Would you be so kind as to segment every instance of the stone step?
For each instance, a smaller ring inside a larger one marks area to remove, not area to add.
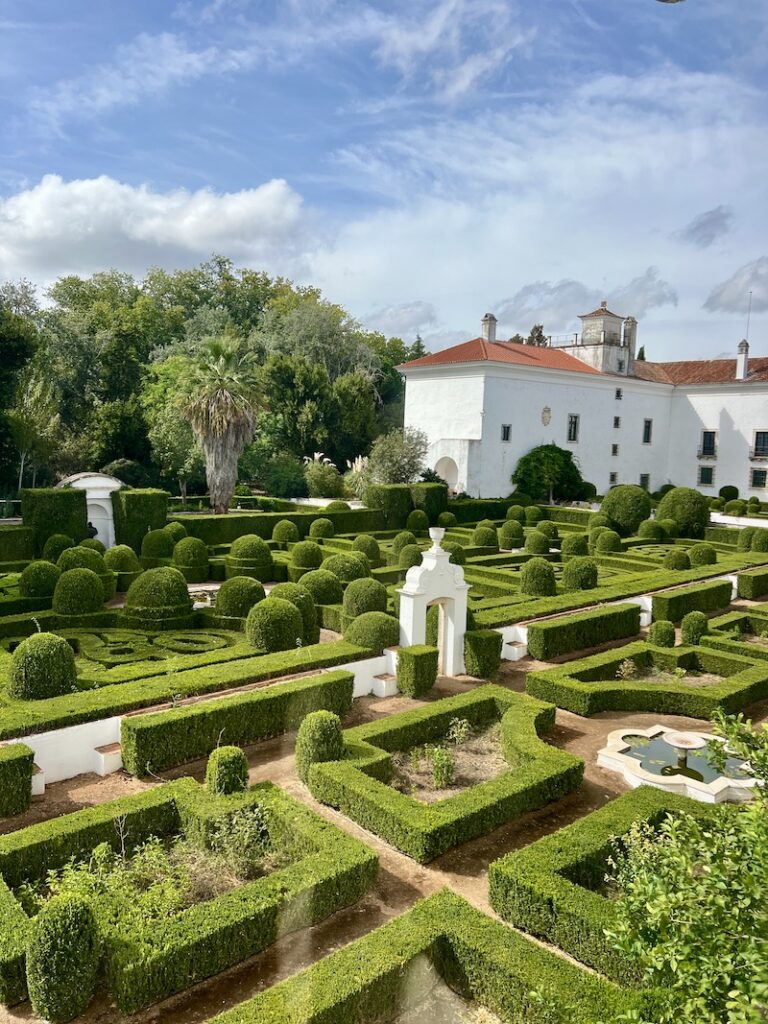
[[[94,769],[95,773],[102,777],[106,776],[122,769],[123,765],[121,746],[119,742],[113,742],[94,749]]]
[[[373,691],[375,696],[380,697],[388,697],[396,695],[398,692],[395,675],[387,672],[374,676],[373,685]]]

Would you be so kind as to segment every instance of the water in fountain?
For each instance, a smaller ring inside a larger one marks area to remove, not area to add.
[[[746,779],[751,777],[749,772],[743,768],[745,762],[738,758],[730,757],[726,759],[724,771],[720,771],[709,761],[709,751],[720,744],[715,740],[710,740],[700,749],[687,751],[685,757],[681,758],[681,751],[666,740],[662,734],[651,737],[632,734],[621,737],[628,747],[621,752],[638,760],[644,770],[654,775],[665,777],[675,775],[681,775],[700,782],[709,783],[720,777],[732,779]]]

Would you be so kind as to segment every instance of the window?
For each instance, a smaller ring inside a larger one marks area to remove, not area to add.
[[[639,486],[643,489],[647,491],[650,489],[650,474],[641,474],[639,481]]]
[[[613,424],[614,428],[620,428],[621,420],[621,418],[617,416],[616,415],[613,419]]]
[[[511,437],[511,424],[502,424],[501,429],[501,438],[502,442],[509,442]]]
[[[622,400],[623,396],[623,392],[621,388],[617,388],[615,391],[615,399],[618,400]]]
[[[652,440],[652,435],[653,423],[652,419],[645,419],[643,425],[643,435],[642,439],[644,444],[650,444]]]
[[[612,444],[611,448],[612,450],[611,452],[612,456],[618,456],[619,452],[619,445],[617,444]]]
[[[768,457],[768,431],[755,431],[755,438],[754,453],[755,457]]]
[[[751,487],[757,489],[765,489],[768,483],[768,470],[762,469],[753,469],[751,472]]]
[[[579,416],[575,414],[569,414],[568,418],[567,439],[570,442],[578,442],[579,432]]]
[[[701,443],[700,456],[706,458],[712,458],[716,456],[716,431],[712,430],[703,430],[701,437]]]
[[[621,359],[619,360],[618,361],[618,371],[619,373],[623,373],[625,368],[625,361]]]
[[[618,481],[618,476],[617,472],[611,472],[609,476],[609,484],[612,486],[616,485]]]
[[[702,486],[712,486],[714,483],[714,467],[710,466],[700,466],[698,474],[698,483]]]

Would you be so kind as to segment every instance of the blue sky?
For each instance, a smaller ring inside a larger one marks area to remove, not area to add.
[[[542,320],[548,333],[566,332],[604,296],[618,313],[635,315],[650,359],[732,354],[745,330],[747,292],[753,290],[752,353],[768,355],[768,152],[766,78],[768,0],[467,0],[412,0],[404,3],[238,0],[0,0],[0,279],[25,275],[43,286],[60,274],[114,266],[140,274],[150,265],[187,266],[217,250],[243,263],[317,284],[368,326],[409,338],[419,331],[434,349],[477,334],[483,312],[496,312],[502,337]]]

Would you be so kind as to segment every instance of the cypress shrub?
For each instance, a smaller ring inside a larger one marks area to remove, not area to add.
[[[577,591],[594,589],[598,582],[598,565],[594,559],[587,557],[573,557],[564,565],[562,576],[562,583],[565,591]]]
[[[688,554],[683,549],[673,549],[666,554],[663,564],[665,569],[676,571],[683,571],[691,568],[691,562]]]
[[[381,557],[379,545],[376,539],[366,534],[363,534],[356,537],[353,543],[353,550],[362,552],[367,558],[371,564],[379,564]]]
[[[107,574],[107,568],[103,556],[94,550],[78,545],[64,550],[57,560],[57,566],[62,572],[77,568],[86,568],[101,576]]]
[[[317,605],[331,605],[341,603],[343,596],[343,589],[339,577],[326,569],[322,568],[317,570],[313,570],[303,575],[301,579],[301,584],[310,594]]]
[[[430,691],[436,682],[438,667],[439,653],[436,647],[424,645],[418,645],[406,648],[401,648],[398,654],[396,673],[397,686],[400,692],[413,698],[418,698]]]
[[[56,563],[62,552],[75,546],[75,541],[70,537],[63,534],[51,534],[44,543],[42,550],[42,557],[46,560]]]
[[[708,621],[706,615],[700,611],[691,611],[684,616],[681,623],[681,641],[683,645],[689,645],[694,646],[698,645],[702,637],[708,633]]]
[[[63,695],[75,689],[77,676],[74,653],[68,642],[61,636],[50,633],[35,633],[23,640],[12,654],[8,691],[11,697],[22,700],[40,700]]]
[[[604,527],[607,528],[611,528],[611,522],[607,515],[601,512],[602,513],[597,513],[592,516],[589,521],[589,533],[598,528]]]
[[[476,527],[480,527],[496,531],[496,523],[492,520],[488,518],[485,518],[478,521]]]
[[[601,512],[608,517],[613,528],[623,537],[630,536],[635,533],[643,520],[647,520],[650,515],[652,505],[650,495],[641,487],[634,485],[620,485],[611,489],[604,499],[601,505]]]
[[[104,603],[104,590],[102,579],[91,570],[84,567],[63,571],[55,586],[52,603],[53,611],[61,615],[78,616],[101,611]]]
[[[524,549],[527,553],[540,555],[548,553],[550,545],[548,537],[536,529],[530,532],[525,538]]]
[[[250,609],[246,621],[245,632],[249,643],[256,648],[268,653],[291,649],[301,646],[304,629],[304,623],[299,609],[290,601],[270,596]]]
[[[586,534],[568,534],[562,539],[561,550],[562,557],[585,556],[589,553],[588,540]]]
[[[209,567],[208,548],[200,538],[191,536],[180,539],[175,545],[173,551],[173,564],[184,576],[187,582],[196,583],[207,581],[209,574]]]
[[[320,633],[314,601],[309,591],[300,584],[286,582],[274,586],[270,593],[270,597],[288,601],[298,609],[301,615],[303,624],[302,641],[304,645],[310,645],[318,643]]]
[[[285,549],[289,544],[298,542],[300,538],[298,527],[291,520],[280,520],[275,524],[272,534],[272,540]]]
[[[385,612],[387,607],[387,591],[385,586],[377,580],[370,578],[363,578],[351,582],[344,593],[343,600],[343,610],[345,615],[351,619],[368,612]]]
[[[393,647],[399,645],[400,633],[399,621],[386,613],[373,611],[362,614],[352,621],[344,631],[344,639],[355,645],[378,653],[389,647]]]
[[[361,551],[347,554],[337,554],[325,559],[322,565],[322,570],[331,573],[344,583],[370,575],[370,570],[367,564],[367,560]],[[354,557],[358,554],[362,557]]]
[[[248,765],[244,751],[238,746],[231,745],[216,748],[211,754],[208,760],[205,779],[206,787],[213,795],[227,795],[244,792],[248,785]]]
[[[40,1017],[55,1024],[69,1021],[78,1016],[87,1008],[94,994],[99,969],[100,945],[93,913],[88,901],[77,895],[55,896],[45,904],[31,925],[26,955],[27,986],[33,1010]]]
[[[671,540],[676,539],[679,535],[679,528],[675,520],[668,518],[661,518],[657,516],[656,521],[663,530],[666,539]]]
[[[229,554],[236,559],[256,563],[271,563],[272,557],[268,544],[262,538],[254,534],[246,534],[238,538],[231,544]]]
[[[422,552],[418,544],[410,544],[403,547],[398,554],[398,567],[407,569],[411,567],[420,565],[422,558]]]
[[[674,624],[668,620],[657,620],[651,624],[648,636],[649,642],[655,646],[671,648],[675,646],[676,637]]]
[[[747,505],[745,501],[738,499],[727,501],[724,507],[724,513],[728,515],[741,516],[745,514],[747,507]]]
[[[309,536],[312,538],[332,538],[336,532],[332,521],[324,517],[320,517],[312,522],[309,529]]]
[[[305,540],[297,543],[292,547],[290,555],[292,564],[297,567],[309,570],[319,568],[323,561],[323,551],[319,544],[311,540]]]
[[[344,756],[344,743],[342,725],[340,717],[331,711],[319,710],[308,713],[299,726],[296,742],[295,753],[297,773],[303,782],[307,783],[311,766],[317,763],[342,760]]]
[[[500,547],[504,549],[510,549],[522,547],[524,543],[524,533],[522,525],[516,520],[512,519],[505,522],[498,531],[498,542]]]
[[[216,595],[215,605],[216,613],[222,617],[245,618],[253,607],[265,598],[264,588],[260,582],[252,577],[242,576],[234,576],[223,582]]]
[[[711,565],[717,563],[717,554],[715,549],[709,544],[701,543],[692,546],[689,550],[688,553],[691,566]]]
[[[134,550],[129,545],[118,545],[107,550],[104,555],[104,561],[107,569],[116,575],[116,588],[118,592],[125,592],[133,581],[141,574],[142,570],[139,560]]]
[[[457,520],[455,514],[450,511],[444,511],[439,513],[437,520],[437,525],[444,528],[449,529],[457,525]]]
[[[61,568],[44,559],[31,562],[24,568],[19,578],[19,594],[25,598],[45,598],[52,597],[57,582],[61,574]]]
[[[554,596],[556,592],[556,580],[553,566],[543,558],[532,558],[523,565],[520,575],[520,591],[525,594],[539,597]]]
[[[407,531],[402,531],[396,535],[392,542],[392,550],[395,555],[399,555],[400,552],[405,546],[417,544],[417,539],[413,532]]]
[[[132,583],[126,594],[125,613],[133,617],[144,618],[149,623],[191,615],[192,606],[185,577],[176,567],[162,566],[146,570]]]
[[[544,519],[537,524],[536,529],[548,537],[550,541],[559,538],[559,535],[556,524],[550,520]]]
[[[428,516],[424,510],[418,508],[410,512],[406,520],[406,529],[416,535],[425,535],[428,531],[430,525]]]

